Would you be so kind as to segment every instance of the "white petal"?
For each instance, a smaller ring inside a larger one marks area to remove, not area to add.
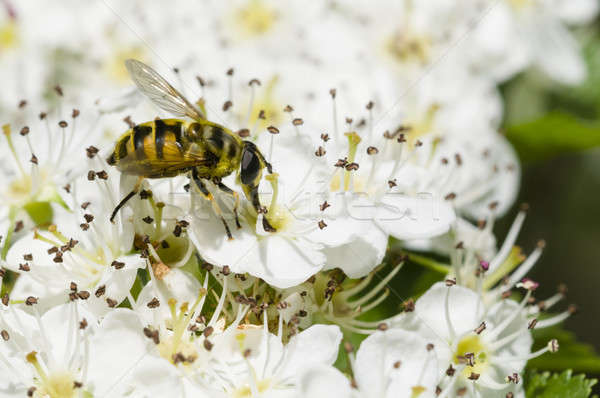
[[[367,392],[369,396],[382,397],[411,396],[412,388],[418,386],[425,388],[424,396],[433,398],[438,377],[437,361],[434,350],[428,351],[426,346],[429,342],[415,332],[391,329],[385,332],[377,332],[363,341],[357,353],[354,369],[354,375],[360,390]]]
[[[339,398],[351,398],[353,393],[349,380],[339,370],[332,366],[319,365],[312,368],[306,369],[299,378],[300,398],[314,398],[318,397]]]
[[[94,396],[119,396],[119,392],[126,388],[126,381],[145,356],[149,354],[151,341],[143,336],[142,331],[143,327],[134,311],[123,309],[114,309],[106,316],[100,325],[99,331],[90,343],[88,378],[94,387]]]
[[[420,239],[434,237],[442,234],[448,231],[455,218],[454,211],[447,201],[437,199],[430,195],[422,195],[415,197],[406,196],[399,193],[389,193],[380,200],[383,205],[378,206],[377,223],[388,233],[397,239]]]

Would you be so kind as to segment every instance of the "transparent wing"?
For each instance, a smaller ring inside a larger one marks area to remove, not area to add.
[[[131,77],[141,92],[162,109],[174,115],[182,117],[186,116],[196,120],[200,120],[205,119],[205,115],[195,107],[172,86],[153,69],[149,66],[137,60],[129,59],[124,62]]]

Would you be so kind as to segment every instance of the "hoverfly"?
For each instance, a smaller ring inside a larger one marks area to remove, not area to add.
[[[190,102],[153,69],[140,61],[130,59],[125,62],[128,72],[140,91],[162,109],[178,117],[186,117],[192,120],[174,118],[168,119],[157,119],[136,125],[123,134],[116,142],[114,150],[107,159],[108,164],[116,166],[122,173],[139,177],[134,189],[121,200],[112,213],[110,220],[113,221],[118,211],[139,191],[142,181],[146,178],[165,178],[187,173],[204,198],[210,201],[216,214],[222,221],[229,239],[232,239],[231,232],[216,200],[206,187],[204,180],[212,181],[219,190],[233,197],[235,201],[234,210],[236,226],[241,228],[238,217],[239,194],[222,183],[221,179],[237,170],[238,176],[237,181],[241,186],[244,193],[257,212],[264,214],[267,210],[260,205],[258,189],[264,167],[272,174],[272,167],[252,142],[243,140],[229,129],[206,119],[204,113]],[[274,232],[275,228],[263,216],[263,226],[266,232]]]

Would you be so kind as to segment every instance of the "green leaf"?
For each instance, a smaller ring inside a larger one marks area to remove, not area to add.
[[[584,374],[573,376],[571,370],[567,370],[561,373],[550,374],[550,372],[539,373],[533,372],[529,375],[525,381],[525,385],[526,397],[545,398],[588,398],[592,391],[592,386],[596,384],[597,380],[593,379],[586,379]]]
[[[548,341],[554,338],[558,340],[560,347],[558,352],[553,354],[545,354],[529,361],[528,367],[532,369],[538,369],[556,371],[560,371],[566,369],[572,369],[579,372],[600,373],[600,357],[591,345],[577,341],[575,335],[571,332],[563,329],[559,326],[540,329],[535,329],[533,333],[535,340],[532,351],[545,347]]]
[[[553,112],[533,121],[506,127],[506,135],[519,154],[520,159],[527,161],[537,161],[552,157],[562,153],[575,152],[600,146],[600,123],[581,120],[573,116],[560,112]]]

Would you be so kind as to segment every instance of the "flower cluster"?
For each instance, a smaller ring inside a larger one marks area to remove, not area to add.
[[[598,11],[593,0],[552,0],[378,1],[368,4],[261,0],[141,2],[54,2],[41,13],[36,3],[0,1],[0,65],[10,78],[0,105],[3,144],[0,148],[0,276],[3,280],[0,310],[0,395],[8,397],[277,397],[524,397],[522,378],[528,359],[558,351],[558,342],[551,339],[543,350],[532,351],[532,329],[559,324],[575,311],[549,312],[565,295],[565,289],[540,302],[533,297],[538,284],[525,277],[543,253],[543,241],[527,256],[515,244],[527,211],[524,205],[499,248],[493,232],[494,221],[510,210],[518,192],[520,165],[513,148],[498,131],[504,108],[496,86],[532,66],[563,84],[579,83],[586,74],[577,43],[566,26],[587,23]],[[131,57],[151,65],[180,92],[203,126],[199,137],[187,121],[163,120],[182,116],[159,95],[145,99],[130,79],[124,64]],[[414,301],[393,287],[407,261],[435,267],[441,277]],[[396,310],[393,315],[380,310],[385,303]],[[235,146],[257,148],[252,156]]]

